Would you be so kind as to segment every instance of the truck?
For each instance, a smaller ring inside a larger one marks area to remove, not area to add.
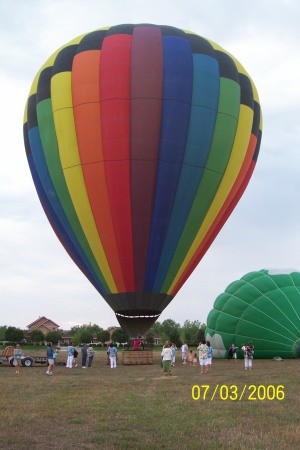
[[[47,357],[45,356],[34,356],[22,354],[21,360],[22,366],[27,367],[31,367],[34,363],[39,364],[46,364],[47,362]],[[1,356],[0,357],[0,365],[7,364],[14,366],[14,347],[12,346],[7,346],[3,351]]]

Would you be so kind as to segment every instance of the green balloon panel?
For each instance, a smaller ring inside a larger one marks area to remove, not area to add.
[[[242,346],[250,341],[253,342],[255,353],[253,358],[272,358],[280,355],[281,359],[300,357],[300,273],[287,270],[261,270],[248,273],[239,280],[233,282],[226,288],[225,292],[219,295],[215,301],[213,310],[208,314],[206,335],[213,345],[215,357],[225,357],[230,346],[234,343],[238,348],[238,356],[243,358]]]

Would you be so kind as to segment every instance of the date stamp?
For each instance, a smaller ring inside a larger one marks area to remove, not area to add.
[[[234,385],[217,384],[215,387],[208,385],[193,385],[191,392],[193,401],[213,401],[217,399],[224,401],[240,401],[243,399],[249,401],[261,401],[265,400],[270,401],[276,400],[280,401],[284,400],[285,396],[284,385],[255,385],[253,384],[240,386]]]

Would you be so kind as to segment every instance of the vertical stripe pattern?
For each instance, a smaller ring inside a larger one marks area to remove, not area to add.
[[[172,299],[203,257],[242,195],[253,173],[261,143],[262,117],[257,91],[252,80],[239,62],[216,44],[192,33],[166,26],[126,24],[98,30],[78,37],[55,52],[41,68],[32,85],[24,113],[24,140],[29,166],[41,203],[55,232],[71,257],[116,313],[131,316],[153,315],[157,317]]]

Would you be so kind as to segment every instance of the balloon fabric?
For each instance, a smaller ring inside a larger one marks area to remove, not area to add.
[[[255,358],[269,358],[280,357],[285,359],[290,358],[300,357],[300,273],[292,270],[264,270],[247,273],[239,280],[233,282],[226,288],[224,293],[220,294],[215,301],[214,306],[208,316],[206,334],[214,349],[215,356],[224,357],[229,347],[234,343],[239,349],[239,355],[243,358],[242,346],[247,345],[250,340],[254,344]]]
[[[239,62],[215,43],[190,32],[168,26],[124,24],[97,30],[77,37],[54,53],[39,70],[32,84],[24,113],[24,140],[30,170],[43,208],[56,234],[70,256],[115,312],[120,323],[133,336],[144,333],[172,300],[204,255],[234,208],[246,188],[256,164],[261,140],[262,118],[258,95],[252,80]]]

